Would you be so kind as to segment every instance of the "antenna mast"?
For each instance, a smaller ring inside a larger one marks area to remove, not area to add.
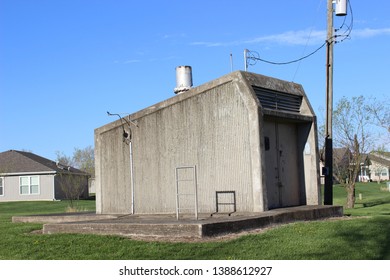
[[[247,71],[248,66],[247,59],[247,55],[249,51],[248,49],[244,49],[244,70]]]
[[[233,56],[231,52],[230,54],[230,58],[231,72],[233,72]]]

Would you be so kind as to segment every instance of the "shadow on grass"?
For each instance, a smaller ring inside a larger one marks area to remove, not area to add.
[[[387,198],[383,199],[379,199],[363,203],[355,203],[357,204],[361,204],[364,208],[369,207],[378,206],[376,205],[390,204],[390,198]]]
[[[376,217],[374,218],[368,218],[362,222],[351,226],[352,227],[343,227],[336,231],[339,238],[342,238],[343,242],[347,243],[349,248],[356,248],[353,250],[360,250],[362,256],[357,259],[365,259],[390,260],[390,222],[388,217]]]

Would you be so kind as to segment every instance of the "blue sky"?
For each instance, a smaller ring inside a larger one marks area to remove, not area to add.
[[[117,113],[132,113],[173,96],[175,84],[175,67],[179,65],[191,65],[193,70],[193,81],[196,86],[231,72],[230,53],[233,58],[233,70],[244,70],[243,53],[244,49],[258,52],[262,59],[281,62],[297,59],[313,51],[324,43],[326,31],[326,0],[275,1],[255,0],[227,0],[223,1],[197,0],[178,1],[82,0],[36,0],[32,1],[12,0],[0,0],[0,151],[12,149],[24,149],[54,160],[56,150],[71,156],[75,147],[83,148],[94,143],[94,129],[116,119],[107,116],[106,111]],[[362,95],[388,99],[390,95],[388,86],[390,61],[389,49],[390,43],[390,1],[384,0],[371,2],[351,0],[353,15],[353,28],[350,38],[334,46],[334,94],[335,102],[343,96],[349,97]],[[271,65],[259,61],[254,65],[249,66],[249,71],[302,84],[320,120],[325,106],[325,47],[314,55],[298,63],[282,66]],[[335,18],[335,28],[342,26],[344,18]],[[351,23],[351,13],[345,19],[346,25]]]

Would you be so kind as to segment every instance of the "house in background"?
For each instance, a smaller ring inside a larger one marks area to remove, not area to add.
[[[390,179],[390,157],[389,153],[384,152],[384,153],[372,152],[368,154],[363,154],[360,165],[360,171],[358,177],[358,182],[365,182],[376,181],[374,182],[389,181]]]
[[[368,155],[371,164],[369,165],[370,180],[375,181],[389,181],[390,179],[390,153],[379,153],[373,152]]]
[[[5,201],[20,201],[43,200],[57,200],[66,199],[75,192],[69,190],[77,190],[77,196],[84,198],[88,198],[88,182],[89,174],[75,168],[63,165],[29,152],[10,150],[5,152],[0,153],[0,202]]]
[[[390,153],[386,152],[382,153],[372,152],[368,154],[362,154],[361,156],[359,173],[355,181],[364,182],[377,181],[377,182],[390,180]],[[346,181],[349,175],[349,170],[353,160],[351,151],[347,148],[333,148],[333,156],[334,164],[333,168],[334,174],[334,183],[336,184],[341,182]],[[320,167],[322,168],[324,166],[323,151],[321,155]],[[324,184],[324,176],[321,176],[321,184]]]

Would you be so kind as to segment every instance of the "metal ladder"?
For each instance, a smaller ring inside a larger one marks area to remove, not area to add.
[[[198,209],[197,188],[197,175],[196,166],[181,166],[175,168],[176,186],[176,217],[178,221],[179,219],[180,210],[194,210],[195,218],[197,221],[198,219]],[[181,207],[180,202],[180,197],[187,197],[189,196],[193,196],[194,202],[194,207],[189,208],[185,208]],[[184,193],[180,192],[180,191],[182,187],[180,183],[182,183],[183,182],[193,182],[192,190],[188,190]],[[181,174],[179,174],[181,170],[192,170],[192,175],[190,179],[186,177],[182,179],[180,177]],[[188,192],[191,191],[193,192]]]

